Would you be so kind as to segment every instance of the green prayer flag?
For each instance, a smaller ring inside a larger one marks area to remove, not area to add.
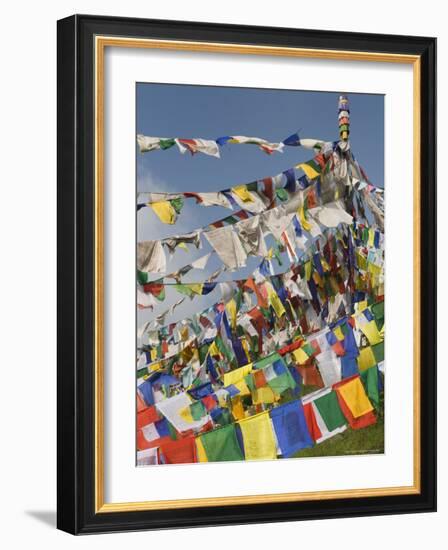
[[[208,459],[211,462],[226,461],[243,460],[244,456],[238,443],[234,424],[229,424],[201,435],[201,440]]]
[[[315,400],[314,402],[326,425],[328,430],[331,431],[346,424],[346,420],[339,405],[339,404],[335,390]]]
[[[274,353],[258,361],[253,365],[255,369],[262,369],[270,365],[276,361],[281,360],[281,356],[277,353]]]
[[[287,191],[283,188],[280,188],[276,189],[276,197],[282,201],[287,201],[289,197]]]
[[[193,402],[190,406],[190,411],[193,419],[196,420],[200,420],[206,414],[206,410],[204,404],[200,401],[195,401],[197,402]]]
[[[378,369],[376,365],[375,365],[360,373],[360,376],[366,392],[371,402],[374,404],[375,408],[378,408],[380,401],[378,387]]]
[[[140,284],[144,284],[148,282],[149,276],[149,274],[148,273],[137,270],[137,279]]]
[[[182,284],[175,284],[174,287],[179,293],[187,295],[189,297],[191,297],[193,295],[193,291],[186,285]]]
[[[301,349],[310,357],[315,353],[315,351],[313,347],[307,342],[306,342],[302,345]]]
[[[251,392],[255,390],[256,388],[254,379],[252,374],[249,374],[244,377],[244,379],[246,384],[251,391]]]
[[[224,355],[229,362],[230,363],[234,360],[234,356],[233,354],[224,343],[221,337],[221,336],[218,335],[215,339],[215,343],[218,348],[218,349],[222,355]]]
[[[175,139],[171,138],[172,139],[160,139],[159,142],[160,148],[163,150],[167,149],[175,145]]]
[[[268,381],[268,385],[272,390],[275,394],[280,395],[284,392],[289,389],[293,389],[296,385],[290,373],[286,372]]]
[[[375,319],[376,325],[377,323],[378,331],[379,329],[380,331],[384,324],[384,301],[383,301],[376,303],[371,306],[371,311]]]
[[[202,365],[206,359],[208,353],[209,345],[205,344],[203,344],[203,345],[199,347],[199,360]]]
[[[183,206],[184,205],[184,201],[182,197],[178,197],[169,201],[176,212],[178,214],[180,214]]]
[[[166,421],[170,435],[171,439],[176,440],[177,440],[177,432],[172,424],[166,419]]]
[[[384,340],[383,342],[379,342],[379,343],[372,346],[371,346],[375,359],[377,363],[382,362],[384,359]]]

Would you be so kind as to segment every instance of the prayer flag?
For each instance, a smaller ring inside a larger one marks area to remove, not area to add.
[[[346,424],[346,420],[340,408],[336,393],[331,391],[315,400],[314,403],[327,427],[330,432]]]
[[[251,417],[245,418],[239,421],[239,425],[242,434],[244,447],[244,452],[246,460],[271,460],[277,458],[276,444],[271,421],[267,411]]]
[[[282,456],[286,459],[301,449],[313,446],[313,442],[308,429],[301,401],[297,400],[283,404],[271,410],[270,415]]]
[[[191,436],[177,440],[163,441],[160,446],[161,452],[161,462],[165,464],[188,463],[193,463],[197,462],[197,458],[195,438]]]
[[[336,390],[343,399],[355,419],[373,410],[373,408],[365,392],[359,376],[356,376],[351,379],[344,381],[339,385],[337,385]]]
[[[149,203],[149,205],[153,210],[161,221],[166,224],[175,224],[177,215],[176,211],[170,201],[161,201],[157,202]]]

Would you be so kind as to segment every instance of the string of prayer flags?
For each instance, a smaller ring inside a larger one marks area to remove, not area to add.
[[[349,106],[345,96],[339,97],[339,141],[303,140],[297,131],[279,143],[248,136],[223,136],[213,140],[136,136],[141,153],[174,148],[194,156],[199,153],[219,159],[222,148],[231,143],[251,144],[268,154],[299,146],[312,150],[315,157],[272,176],[210,192],[139,193],[136,208],[149,207],[163,224],[175,226],[187,198],[200,205],[224,207],[232,213],[187,233],[141,242],[137,246],[137,306],[156,311],[138,330],[137,373],[137,461],[138,465],[288,458],[349,430],[368,427],[381,418],[384,364],[384,190],[373,186],[351,151],[349,139]],[[213,304],[176,322],[165,321],[184,300],[207,295],[216,290],[221,294]],[[187,264],[175,255],[176,270],[167,265],[179,249],[189,253],[204,247],[212,251]],[[212,253],[223,265],[209,277],[189,275],[193,269],[205,270]],[[249,266],[252,270],[249,276],[218,282],[218,276]],[[165,299],[171,306],[163,311],[157,310]],[[260,258],[255,270],[247,258]],[[184,295],[176,303],[172,290]]]
[[[284,143],[271,143],[266,140],[261,138],[241,136],[222,136],[224,137],[217,138],[216,142],[221,146],[225,145],[229,143],[238,144],[252,144],[256,145],[263,151],[268,154],[271,154],[276,151],[281,152],[283,151]]]

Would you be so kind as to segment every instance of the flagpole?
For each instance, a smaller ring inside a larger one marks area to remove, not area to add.
[[[347,142],[349,138],[350,130],[350,115],[349,102],[347,96],[343,95],[340,95],[338,105],[338,114],[339,134],[341,140]]]

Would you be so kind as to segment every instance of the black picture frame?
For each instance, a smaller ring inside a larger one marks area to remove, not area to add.
[[[436,42],[434,38],[263,27],[77,15],[58,21],[58,107],[58,169],[58,386],[57,414],[58,458],[57,527],[72,534],[241,524],[436,511]],[[421,75],[420,104],[420,143],[421,147],[420,200],[421,237],[420,278],[421,392],[420,493],[414,494],[205,507],[107,512],[95,512],[95,396],[94,361],[95,302],[94,289],[95,232],[94,54],[94,40],[97,35],[286,47],[419,56]]]

